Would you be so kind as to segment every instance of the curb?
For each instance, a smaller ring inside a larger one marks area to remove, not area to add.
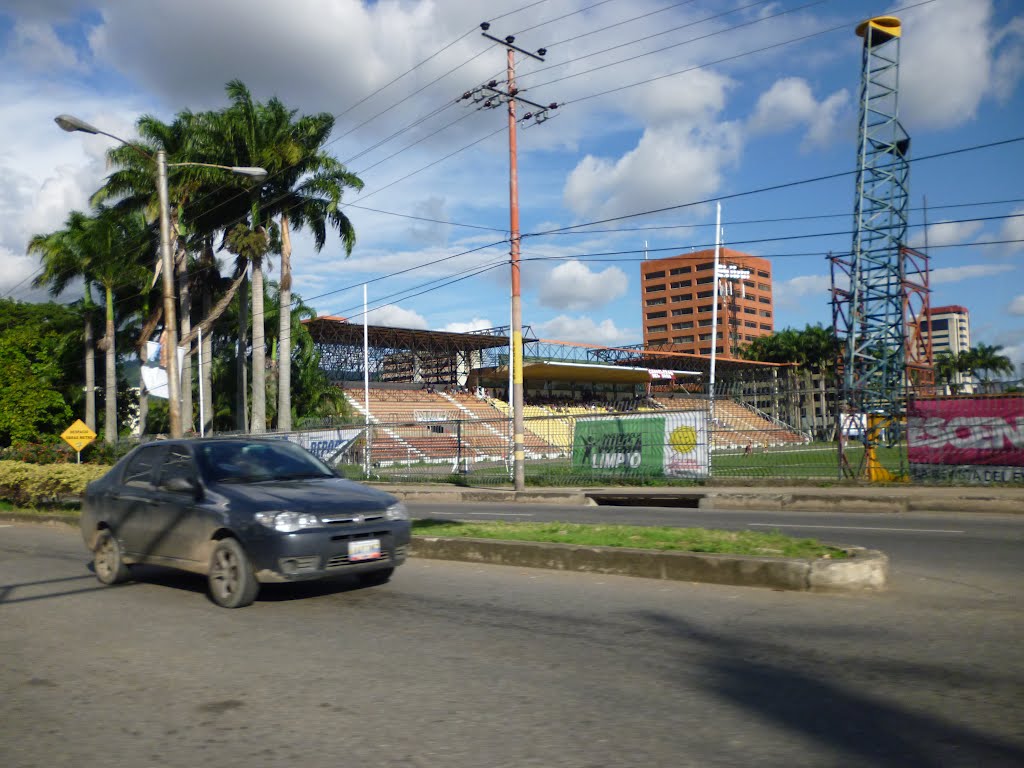
[[[860,592],[885,590],[888,580],[889,560],[883,552],[856,547],[843,547],[851,556],[849,560],[789,559],[606,547],[588,547],[568,544],[516,542],[485,539],[413,536],[410,554],[414,557],[627,576],[795,591],[832,592]]]

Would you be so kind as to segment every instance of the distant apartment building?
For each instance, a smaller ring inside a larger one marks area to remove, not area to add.
[[[926,340],[930,335],[932,346],[933,359],[944,353],[955,355],[969,350],[971,345],[970,334],[969,311],[964,307],[957,304],[930,308],[927,319],[922,325],[922,335]],[[973,389],[971,376],[957,372],[952,383],[957,384],[960,392],[971,393]]]
[[[710,355],[713,341],[714,251],[709,249],[641,263],[641,278],[643,339],[645,346],[669,346],[676,352]],[[769,335],[774,331],[771,266],[768,260],[722,247],[719,259],[719,302],[715,344],[716,354],[735,358],[739,349],[758,337]]]

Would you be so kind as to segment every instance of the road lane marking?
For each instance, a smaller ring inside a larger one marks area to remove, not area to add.
[[[13,526],[12,524],[0,524],[0,528],[14,527]]]
[[[457,516],[465,516],[470,515],[485,516],[508,517],[533,517],[534,513],[502,513],[480,512],[449,512],[437,511],[430,514]]]
[[[825,525],[801,524],[767,524],[747,523],[748,527],[791,528],[801,528],[847,530],[880,531],[903,532],[930,533],[959,534],[966,533],[962,530],[926,529],[883,527],[847,526]]]

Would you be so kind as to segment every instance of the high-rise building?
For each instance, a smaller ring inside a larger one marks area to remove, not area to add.
[[[933,357],[943,353],[958,354],[970,348],[969,312],[965,307],[957,305],[949,305],[930,308],[927,321],[923,323],[922,334],[926,337],[931,336]]]
[[[640,263],[643,336],[645,346],[669,346],[676,352],[710,355],[712,342],[714,280],[714,249],[709,249]],[[758,337],[769,335],[774,331],[771,266],[768,260],[721,247],[719,259],[719,304],[716,335],[716,353],[729,357],[735,357],[738,349]]]

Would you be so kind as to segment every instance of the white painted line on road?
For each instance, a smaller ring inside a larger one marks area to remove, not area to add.
[[[13,525],[11,524],[0,524],[0,528],[13,527]]]
[[[479,512],[439,512],[432,512],[431,514],[455,516],[468,516],[472,515],[481,516],[512,517],[533,517],[534,513],[501,513]]]
[[[798,524],[766,524],[748,523],[748,527],[791,528],[800,528],[823,529],[879,531],[890,531],[924,533],[964,534],[964,530],[926,529],[883,527],[849,526]]]

